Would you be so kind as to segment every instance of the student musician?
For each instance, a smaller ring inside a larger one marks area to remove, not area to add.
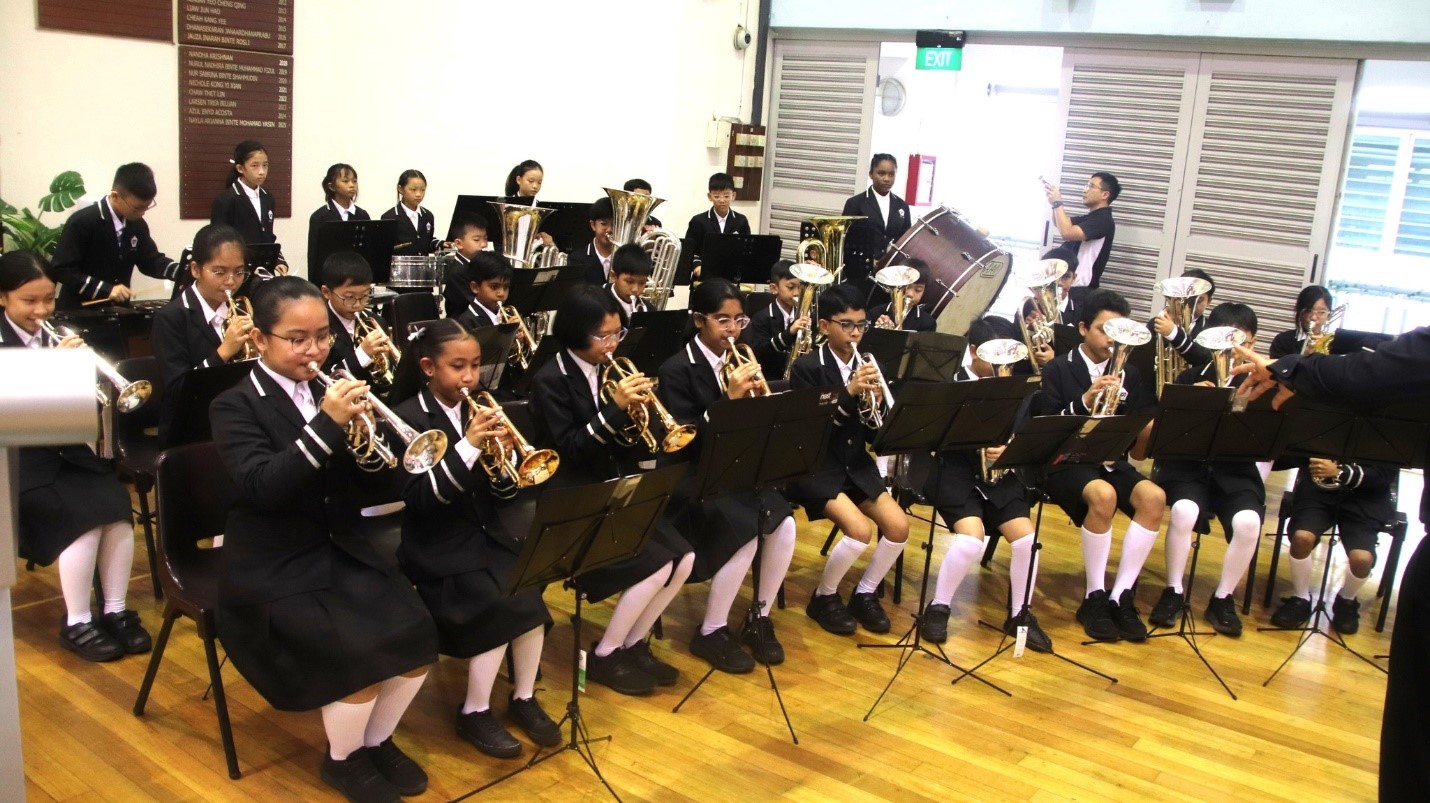
[[[915,258],[907,260],[906,265],[917,272],[918,278],[904,289],[905,295],[905,314],[901,328],[906,331],[936,331],[937,322],[932,314],[922,303],[930,277],[929,268],[923,260]],[[868,317],[875,321],[875,326],[882,328],[895,328],[895,313],[892,300],[870,310]]]
[[[912,223],[909,205],[891,190],[897,178],[898,167],[896,158],[892,154],[880,153],[872,156],[869,170],[870,186],[865,191],[846,200],[841,215],[864,216],[865,220],[854,221],[845,235],[843,280],[856,283],[867,290],[877,260],[883,256],[889,245],[908,231]]]
[[[263,282],[254,292],[254,341],[261,355],[249,377],[218,397],[211,406],[215,447],[237,489],[238,500],[229,511],[221,557],[216,614],[223,647],[240,673],[276,710],[320,711],[327,743],[320,778],[352,800],[397,800],[399,795],[419,795],[426,787],[426,774],[393,743],[393,732],[436,658],[437,638],[430,614],[408,580],[387,566],[367,542],[355,534],[363,492],[393,482],[389,472],[370,473],[357,468],[347,447],[346,426],[369,408],[367,384],[338,378],[325,389],[309,365],[325,361],[330,340],[330,314],[317,287],[291,275]]]
[[[77,309],[84,302],[107,299],[118,304],[129,303],[133,294],[129,285],[135,269],[148,276],[163,280],[176,280],[181,274],[180,264],[159,251],[144,220],[145,213],[154,206],[157,192],[153,171],[142,163],[130,163],[117,168],[109,195],[90,206],[77,210],[66,220],[53,253],[52,276],[60,284],[59,309]]]
[[[788,503],[776,491],[725,494],[702,502],[690,498],[696,477],[688,475],[681,498],[673,500],[668,516],[690,540],[696,553],[691,582],[712,581],[704,618],[691,641],[691,652],[723,672],[742,673],[753,670],[756,660],[771,666],[784,662],[784,652],[775,635],[770,611],[786,574],[795,546],[795,524]],[[692,289],[690,307],[695,336],[659,369],[659,397],[675,420],[682,424],[702,425],[711,404],[722,398],[739,399],[758,393],[766,386],[758,362],[735,366],[727,379],[722,371],[731,342],[748,323],[738,289],[726,280],[709,280]],[[757,550],[755,535],[762,507],[767,513],[757,598],[761,614],[743,638],[754,654],[744,652],[728,625],[729,613]],[[687,462],[699,466],[702,443],[698,436],[685,450],[657,455],[658,466]]]
[[[528,206],[538,206],[537,197],[544,183],[544,170],[538,162],[528,159],[517,164],[509,173],[504,186],[503,202]],[[554,241],[549,233],[542,231],[539,235],[543,244],[548,247],[553,247]]]
[[[612,200],[608,197],[603,197],[591,204],[588,213],[589,224],[593,235],[592,241],[581,249],[573,249],[568,258],[568,266],[579,267],[584,270],[585,279],[588,283],[599,286],[610,281],[610,267],[617,246],[611,238],[614,214]]]
[[[876,404],[883,404],[879,387],[879,370],[869,355],[854,356],[858,344],[869,327],[861,295],[852,287],[835,286],[822,292],[819,298],[819,332],[827,338],[825,346],[796,360],[790,379],[791,388],[833,386],[841,387],[828,451],[820,468],[811,477],[791,483],[786,492],[792,501],[802,506],[811,520],[828,518],[845,534],[830,550],[819,584],[807,606],[807,614],[828,632],[844,635],[855,633],[856,623],[873,633],[889,632],[890,622],[877,598],[875,589],[903,552],[910,527],[904,511],[887,491],[868,446],[877,430],[865,423],[859,408],[873,396]],[[867,519],[872,519],[881,537],[846,607],[837,589],[845,575],[868,546],[874,532]]]
[[[268,155],[259,141],[245,140],[237,145],[230,160],[233,170],[229,175],[227,188],[213,201],[209,223],[226,225],[238,230],[245,244],[278,244],[274,231],[275,205],[273,197],[263,186],[268,176],[270,164]],[[280,247],[273,273],[279,275],[288,274],[289,267]]]
[[[635,244],[626,244],[617,249],[611,259],[610,281],[605,285],[605,289],[617,300],[626,316],[627,320],[636,313],[650,311],[650,306],[643,296],[655,267],[649,255],[642,246]]]
[[[633,178],[624,183],[623,190],[634,194],[651,196],[653,192],[652,185],[646,180],[639,178]],[[642,233],[648,233],[662,227],[661,221],[653,216],[648,216]]]
[[[1123,458],[1109,465],[1063,465],[1048,468],[1043,488],[1080,528],[1087,587],[1076,617],[1090,639],[1144,641],[1148,634],[1135,606],[1134,585],[1156,540],[1165,506],[1164,492]],[[1043,369],[1042,413],[1053,415],[1086,415],[1097,396],[1120,383],[1123,397],[1116,411],[1124,414],[1137,413],[1155,402],[1147,387],[1140,382],[1134,365],[1126,365],[1121,377],[1104,375],[1112,352],[1112,339],[1102,330],[1106,321],[1130,315],[1130,306],[1119,293],[1100,288],[1090,293],[1078,325],[1085,342],[1066,355],[1057,357]],[[1111,594],[1105,587],[1105,575],[1112,542],[1112,520],[1118,509],[1131,517]]]
[[[245,240],[240,232],[225,224],[210,224],[199,230],[193,241],[189,269],[193,283],[155,314],[151,334],[151,341],[164,389],[159,422],[160,443],[166,446],[175,444],[172,426],[184,380],[193,370],[215,367],[245,357],[245,347],[250,347],[253,322],[249,316],[232,310],[229,304],[230,294],[236,295],[246,276]]]
[[[440,246],[435,236],[435,217],[432,212],[421,205],[427,189],[427,182],[422,172],[415,169],[407,169],[400,174],[397,186],[398,202],[394,207],[382,213],[381,220],[397,220],[396,242],[392,252],[394,256],[424,256],[432,253]]]
[[[1030,589],[1036,585],[1037,563],[1026,491],[1020,479],[1010,470],[995,478],[984,469],[1004,454],[1004,445],[978,450],[949,450],[936,455],[941,469],[931,472],[924,492],[955,537],[938,570],[933,596],[925,609],[920,626],[923,639],[936,643],[945,643],[953,596],[967,573],[983,554],[986,528],[995,528],[1010,543],[1013,555],[1009,569],[1009,614],[1003,625],[1004,632],[1015,637],[1019,626],[1027,626],[1026,645],[1037,652],[1052,652],[1052,643],[1029,608],[1027,615],[1021,616]],[[976,380],[996,375],[994,365],[977,358],[977,347],[997,338],[994,328],[986,320],[975,320],[967,334],[972,361],[959,371],[958,381]]]
[[[740,342],[750,345],[766,376],[775,377],[783,376],[790,348],[795,344],[799,332],[809,330],[811,324],[808,316],[798,316],[798,303],[805,284],[791,273],[793,262],[779,259],[772,267],[768,291],[775,296],[768,306],[753,313],[750,324],[741,335]]]
[[[467,273],[470,279],[468,288],[473,299],[465,309],[455,316],[457,321],[470,331],[480,327],[499,325],[503,322],[501,312],[509,293],[513,272],[510,262],[502,255],[489,251],[484,251],[477,254],[467,266]]]
[[[1194,532],[1208,534],[1213,513],[1220,521],[1228,542],[1218,584],[1205,609],[1204,617],[1219,634],[1236,637],[1242,634],[1242,623],[1236,611],[1234,594],[1254,555],[1261,534],[1265,503],[1265,489],[1262,475],[1254,461],[1222,461],[1211,462],[1158,460],[1153,477],[1164,491],[1171,510],[1165,546],[1168,584],[1148,617],[1152,625],[1163,628],[1176,627],[1184,599],[1184,575]],[[1245,334],[1244,347],[1254,348],[1258,317],[1249,306],[1231,301],[1218,305],[1206,319],[1209,327],[1232,326]],[[1217,377],[1211,364],[1186,369],[1178,378],[1178,384],[1215,384]],[[1239,385],[1243,377],[1233,377],[1233,385]]]
[[[323,367],[329,373],[340,366],[365,383],[373,379],[372,367],[375,360],[384,359],[391,364],[396,362],[394,344],[381,327],[376,327],[359,339],[357,331],[358,315],[372,315],[366,310],[371,299],[372,273],[365,259],[354,251],[340,251],[328,256],[323,265],[324,284],[320,288],[328,306],[330,329],[334,339]]]
[[[18,554],[21,559],[45,566],[57,563],[62,594],[67,612],[59,631],[59,644],[84,660],[102,662],[151,650],[151,640],[136,611],[127,608],[126,600],[133,557],[134,534],[128,490],[116,479],[112,462],[98,458],[87,444],[19,448],[17,493]],[[79,337],[67,337],[56,344],[40,327],[55,309],[56,287],[49,265],[33,251],[23,250],[0,254],[0,347],[75,348],[85,345]],[[91,583],[98,572],[103,599],[101,613],[96,619],[91,609]]]
[[[355,203],[358,193],[358,178],[355,169],[348,164],[338,163],[329,167],[323,181],[323,190],[326,200],[324,206],[314,211],[309,220],[307,260],[310,281],[321,286],[325,280],[319,269],[314,276],[315,269],[318,265],[318,233],[324,223],[354,220],[371,220],[370,215]]]
[[[747,217],[730,207],[737,196],[733,179],[728,173],[714,173],[709,179],[707,197],[712,205],[710,209],[691,218],[684,239],[684,247],[691,249],[695,265],[699,266],[705,234],[751,234],[751,228]]]
[[[1330,321],[1333,305],[1332,294],[1325,288],[1315,284],[1302,289],[1298,295],[1295,306],[1296,328],[1276,334],[1269,348],[1269,354],[1273,360],[1286,356],[1302,354],[1312,331],[1320,332]],[[1372,350],[1391,336],[1361,332],[1338,331],[1334,332],[1328,347],[1330,354],[1348,354],[1364,349]]]
[[[1195,343],[1195,337],[1208,326],[1207,317],[1216,288],[1215,282],[1209,274],[1199,269],[1190,269],[1183,272],[1182,277],[1203,279],[1212,286],[1207,292],[1198,296],[1194,302],[1191,326],[1185,330],[1167,314],[1165,307],[1157,313],[1147,325],[1162,337],[1186,362],[1188,366],[1201,369],[1211,360],[1211,352]]]
[[[639,461],[651,459],[627,411],[653,395],[653,379],[636,373],[616,381],[608,398],[602,394],[601,371],[627,331],[622,306],[611,293],[594,287],[581,287],[561,303],[551,333],[563,349],[537,371],[533,380],[532,411],[545,430],[543,441],[561,455],[561,471],[554,481],[574,485],[599,482],[636,473]],[[642,551],[631,559],[584,574],[579,586],[590,602],[620,594],[603,635],[587,657],[587,678],[622,694],[641,695],[678,682],[678,670],[654,656],[648,639],[652,627],[688,579],[695,560],[691,545],[664,519]],[[652,433],[658,440],[666,434],[652,414]]]
[[[445,309],[449,315],[454,316],[467,308],[472,301],[470,286],[471,280],[467,266],[476,255],[489,247],[487,223],[480,215],[464,214],[454,220],[449,231],[449,240],[455,250],[445,268],[443,296]]]
[[[562,734],[534,697],[545,631],[553,623],[539,590],[531,589],[509,596],[505,589],[516,569],[517,555],[502,532],[495,505],[516,495],[517,485],[508,468],[493,477],[479,461],[497,438],[509,449],[513,444],[500,410],[482,406],[475,410],[463,392],[476,393],[481,353],[475,337],[449,318],[431,323],[411,340],[392,395],[398,417],[421,431],[436,430],[446,433],[449,445],[440,466],[404,478],[402,497],[407,505],[397,558],[436,622],[439,653],[468,661],[467,696],[456,717],[456,733],[486,755],[503,759],[521,755],[521,745],[499,722],[489,706],[493,687],[509,647],[514,668],[513,687],[505,715],[540,747],[560,745]]]

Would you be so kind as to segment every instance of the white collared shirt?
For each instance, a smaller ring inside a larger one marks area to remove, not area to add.
[[[880,211],[884,225],[887,226],[889,221],[891,200],[890,194],[881,194],[871,188],[872,194]]]
[[[306,404],[300,405],[294,398],[299,382],[278,373],[268,366],[261,357],[256,363],[280,386],[289,401],[297,406],[303,421],[309,421],[318,413],[317,401],[312,395],[310,385],[306,388],[308,399]]]
[[[261,194],[259,188],[251,188],[240,178],[236,183],[239,185],[242,191],[247,197],[253,208],[261,226],[265,225],[262,209],[261,200]]]
[[[589,363],[568,349],[566,353],[573,363],[581,372],[586,381],[597,407],[601,406],[599,394],[599,367]]]
[[[334,200],[330,202],[334,208],[339,212],[341,217],[344,222],[350,220],[355,213],[357,208],[354,201],[351,206],[345,207],[341,206]]]
[[[782,317],[784,331],[788,331],[789,327],[793,324],[796,310],[793,307],[788,310],[776,299],[773,304]]]
[[[200,311],[204,318],[222,339],[229,306],[226,300],[216,309],[210,308],[203,296],[195,287],[194,292]]]
[[[1083,348],[1079,345],[1077,352],[1087,366],[1089,373],[1091,379],[1095,380],[1103,375],[1107,367],[1108,362],[1107,360],[1097,363],[1092,362]]]
[[[713,371],[722,390],[725,389],[724,377],[721,369],[725,361],[723,355],[718,355],[705,346],[702,340],[697,336],[694,340],[695,345],[704,356]]]
[[[834,352],[832,348],[829,348],[829,353],[833,359],[835,364],[840,369],[841,379],[842,383],[847,386],[854,369],[854,362],[852,353],[849,363],[844,363]]]
[[[410,209],[403,203],[397,204],[411,222],[415,231],[420,232],[420,205],[417,210]]]
[[[726,223],[727,222],[729,215],[722,217],[712,211],[712,213],[717,221],[718,228],[721,233],[725,233]]]
[[[39,331],[33,334],[27,332],[10,318],[7,311],[4,316],[5,320],[12,329],[18,336],[23,346],[30,348],[40,348],[44,346],[43,330]]]
[[[355,333],[356,321],[348,319],[334,309],[330,301],[329,308],[333,313],[347,332],[354,345],[354,351],[360,367],[368,367],[372,362],[372,357],[363,349]]]
[[[102,201],[108,209],[110,214],[115,234],[115,240],[122,245],[122,237],[126,222],[121,216],[116,213],[107,195]]]
[[[501,324],[501,316],[499,311],[494,311],[487,308],[479,301],[474,298],[469,308],[477,315],[486,319],[493,325]]]
[[[610,291],[624,310],[628,320],[635,313],[635,306],[633,302],[628,303],[627,300],[617,293],[613,283],[610,286]]]

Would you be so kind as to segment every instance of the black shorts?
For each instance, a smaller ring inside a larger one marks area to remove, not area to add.
[[[1362,550],[1370,552],[1374,559],[1379,534],[1385,526],[1385,522],[1369,515],[1357,504],[1335,504],[1324,498],[1311,494],[1303,494],[1298,491],[1293,501],[1293,510],[1289,526],[1290,532],[1305,531],[1315,534],[1318,538],[1336,527],[1342,546],[1348,554],[1351,550]]]
[[[941,506],[937,510],[947,526],[951,528],[961,518],[976,517],[982,520],[986,532],[995,532],[1003,524],[1016,519],[1030,517],[1030,509],[1025,499],[1021,497],[1009,500],[1000,505],[975,493],[959,505],[948,507]]]
[[[1112,485],[1116,493],[1118,509],[1130,517],[1135,514],[1131,499],[1136,484],[1147,479],[1130,464],[1123,460],[1113,464],[1110,470],[1101,465],[1076,465],[1052,469],[1047,472],[1043,484],[1044,489],[1053,502],[1063,509],[1077,526],[1081,527],[1089,509],[1083,497],[1083,489],[1094,480],[1101,479]]]
[[[1207,482],[1177,480],[1160,483],[1166,495],[1168,507],[1180,500],[1188,500],[1197,505],[1200,512],[1194,530],[1202,535],[1210,532],[1210,517],[1215,513],[1222,526],[1226,540],[1230,543],[1232,536],[1232,521],[1235,515],[1244,510],[1251,510],[1264,520],[1264,494],[1259,494],[1249,489],[1218,493],[1213,497],[1212,490]]]

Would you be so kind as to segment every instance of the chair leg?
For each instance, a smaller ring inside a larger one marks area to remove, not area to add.
[[[163,592],[157,565],[157,553],[154,534],[155,518],[149,507],[147,492],[139,492],[138,496],[140,517],[144,532],[144,536],[147,552],[152,586],[155,600],[163,600]]]
[[[901,551],[895,564],[893,590],[890,598],[895,605],[901,603],[904,574],[904,552]]]
[[[93,590],[96,606],[103,610],[103,607],[105,599],[100,576],[97,565],[93,577]]]
[[[1250,561],[1248,569],[1245,573],[1246,583],[1243,600],[1242,615],[1250,615],[1254,592],[1255,579],[1259,556],[1259,551],[1262,537],[1257,537],[1255,544],[1253,554]]]
[[[238,765],[226,700],[212,627],[206,627],[204,635],[205,650],[213,692],[221,739],[224,751],[229,777],[234,780],[239,779],[241,774]]]
[[[654,638],[664,640],[662,616],[658,616],[652,626],[652,634]]]
[[[1268,608],[1272,607],[1276,585],[1277,571],[1279,563],[1281,546],[1286,534],[1283,526],[1279,525],[1274,537],[1273,548],[1270,559],[1270,566],[1267,577],[1263,601],[1263,607]]]
[[[986,546],[980,564],[982,567],[987,568],[996,552],[997,546],[1001,537],[1001,533],[996,530],[986,534]]]
[[[831,528],[831,529],[829,534],[820,551],[821,556],[828,556],[829,551],[840,531],[837,525]]]
[[[782,610],[786,608],[785,591],[785,586],[782,582],[777,591],[776,600],[776,604],[777,608]]]
[[[1408,532],[1408,520],[1402,515],[1391,530],[1392,542],[1377,593],[1381,600],[1375,628],[1376,632],[1383,632],[1388,615],[1389,606],[1393,597],[1394,583],[1403,545]]]
[[[146,703],[154,681],[175,621],[179,615],[178,610],[166,610],[161,628],[153,647],[146,671],[132,713],[136,716],[143,716]]]

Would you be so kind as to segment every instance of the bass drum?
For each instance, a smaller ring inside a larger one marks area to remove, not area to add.
[[[923,301],[935,318],[938,332],[962,336],[966,334],[972,322],[984,316],[997,298],[1008,279],[1012,264],[1012,255],[991,242],[957,212],[941,205],[918,220],[906,233],[890,246],[884,263],[889,266],[905,265],[913,257],[929,265],[931,284],[926,288]]]

